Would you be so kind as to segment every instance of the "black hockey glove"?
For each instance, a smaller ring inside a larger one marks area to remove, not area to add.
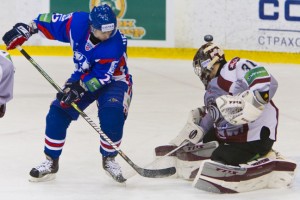
[[[57,99],[60,100],[60,105],[64,108],[68,108],[74,101],[75,103],[79,101],[87,90],[81,80],[74,82],[68,82],[66,83],[62,94],[61,92],[57,93]]]
[[[31,35],[38,32],[38,30],[36,29],[31,28],[29,25],[22,23],[17,23],[12,29],[5,33],[2,39],[6,45],[7,46],[7,50],[15,49],[16,47],[16,46],[20,45],[20,46],[31,37]]]

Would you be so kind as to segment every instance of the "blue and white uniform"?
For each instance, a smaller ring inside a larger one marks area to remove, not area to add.
[[[94,44],[91,42],[91,31],[89,21],[89,13],[83,12],[75,12],[67,15],[55,13],[41,14],[34,20],[38,29],[38,33],[49,39],[69,43],[73,51],[73,60],[76,68],[67,81],[71,82],[81,80],[85,85],[88,90],[77,104],[82,111],[96,100],[98,104],[98,114],[102,131],[117,145],[120,145],[123,133],[123,127],[129,107],[132,95],[132,83],[131,76],[128,71],[126,60],[127,40],[119,31],[107,40]],[[61,107],[59,100],[55,99],[52,103],[46,121],[45,153],[54,159],[59,157],[63,148],[66,136],[66,131],[72,120],[76,120],[80,114],[76,110],[71,107],[66,109]],[[100,151],[103,156],[115,155],[117,153],[110,145],[100,138]]]

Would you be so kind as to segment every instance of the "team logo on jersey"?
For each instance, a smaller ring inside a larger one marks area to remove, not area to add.
[[[85,45],[85,50],[88,51],[89,51],[93,48],[94,48],[95,45],[94,45],[88,40],[86,44]]]
[[[248,85],[252,85],[253,82],[258,79],[269,78],[270,78],[270,76],[266,69],[264,67],[260,66],[261,67],[257,67],[252,69],[246,73],[244,77],[248,84]]]
[[[234,57],[236,58],[232,59],[228,65],[228,69],[231,71],[235,69],[236,67],[237,62],[241,59],[238,57]]]
[[[73,61],[75,65],[76,69],[76,71],[83,72],[87,72],[89,69],[90,65],[86,57],[86,56],[81,53],[77,51],[74,51]]]

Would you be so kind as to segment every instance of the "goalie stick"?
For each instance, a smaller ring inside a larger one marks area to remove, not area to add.
[[[105,133],[92,121],[90,117],[89,117],[73,102],[71,105],[85,120],[99,135],[103,137],[106,142],[110,144],[127,163],[139,174],[144,177],[153,178],[161,178],[170,176],[176,173],[176,171],[175,167],[166,168],[162,169],[148,169],[142,168],[138,166],[129,159],[126,155],[115,143],[111,141]],[[62,92],[62,90],[54,81],[35,61],[22,47],[18,46],[17,47],[17,48],[23,55],[44,77],[58,92]]]

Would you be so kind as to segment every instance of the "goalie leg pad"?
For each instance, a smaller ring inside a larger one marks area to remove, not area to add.
[[[246,192],[266,188],[282,188],[289,187],[292,183],[296,166],[296,162],[275,158],[276,159],[266,158],[262,158],[247,164],[243,165],[240,167],[225,165],[210,160],[204,161],[202,163],[195,179],[194,178],[193,186],[199,189],[215,193],[235,193]]]
[[[159,166],[156,165],[156,167],[169,167],[171,165],[176,167],[176,178],[182,178],[186,180],[193,180],[195,177],[199,169],[199,167],[202,161],[209,159],[212,153],[218,146],[218,141],[212,141],[207,143],[197,144],[195,145],[191,143],[183,147],[177,151],[166,157],[163,161],[159,162]],[[176,146],[168,145],[163,146],[155,147],[155,153],[156,157],[164,156],[176,148]]]
[[[219,145],[220,144],[216,141],[211,141],[211,142],[196,144],[196,145],[189,143],[188,145],[184,146],[180,149],[168,156],[175,156],[182,160],[193,161],[198,160],[202,160],[201,156],[202,157],[209,158],[212,154],[212,153]],[[163,156],[167,154],[177,148],[177,146],[173,145],[163,145],[155,148],[155,156]],[[193,157],[193,155],[198,156],[198,158]]]
[[[198,125],[194,123],[188,121],[178,135],[174,139],[170,141],[170,145],[171,144],[178,146],[184,142],[187,141],[189,141],[194,144],[198,143],[198,142],[202,141],[202,140],[204,136],[204,132],[202,128]]]

